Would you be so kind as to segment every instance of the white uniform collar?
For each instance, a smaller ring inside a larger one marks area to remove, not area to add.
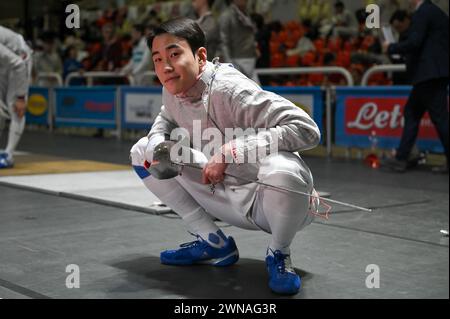
[[[207,61],[207,62],[202,73],[201,73],[199,78],[193,86],[185,92],[180,94],[176,95],[177,98],[191,102],[201,99],[203,93],[208,86],[214,73],[215,65],[211,62]]]

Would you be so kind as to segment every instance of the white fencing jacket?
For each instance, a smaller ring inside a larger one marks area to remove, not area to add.
[[[202,133],[205,129],[217,127],[223,133],[227,129],[240,128],[244,130],[248,128],[263,128],[265,132],[239,136],[230,140],[235,150],[234,158],[236,162],[229,164],[225,173],[250,179],[257,179],[260,161],[267,155],[263,152],[257,153],[257,163],[240,163],[243,155],[252,150],[259,147],[263,148],[275,145],[278,151],[285,151],[294,153],[300,158],[296,152],[313,148],[319,143],[321,135],[317,125],[307,113],[288,100],[274,93],[264,90],[229,64],[214,64],[208,61],[204,70],[196,84],[181,96],[175,96],[163,89],[163,105],[159,114],[156,118],[148,135],[149,141],[148,150],[164,140],[166,136],[171,134],[172,130],[178,127],[186,129],[192,144],[194,131],[194,120],[200,121]],[[257,184],[253,183],[246,183],[241,180],[225,179],[225,188],[232,187],[233,196],[242,208],[244,213],[249,209],[254,198],[254,194]],[[299,160],[304,166],[305,176],[310,176],[310,171],[301,159]],[[209,140],[202,140],[201,146],[203,151]],[[236,188],[240,188],[240,192],[236,192]]]

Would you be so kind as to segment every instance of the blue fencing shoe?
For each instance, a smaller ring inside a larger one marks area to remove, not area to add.
[[[12,158],[9,157],[7,153],[0,153],[0,169],[5,168],[12,168],[14,166],[14,162],[13,162]]]
[[[280,294],[295,294],[299,291],[301,283],[300,277],[296,274],[294,269],[292,268],[291,263],[290,255],[284,254],[279,250],[274,251],[270,251],[266,257],[266,264],[269,275],[269,286],[273,292]]]
[[[215,266],[228,266],[237,262],[239,258],[239,254],[234,239],[229,236],[225,242],[225,246],[221,248],[216,248],[209,245],[207,241],[203,240],[200,236],[197,236],[197,240],[187,243],[182,244],[178,250],[168,250],[161,252],[160,259],[162,264],[173,265],[209,264]]]

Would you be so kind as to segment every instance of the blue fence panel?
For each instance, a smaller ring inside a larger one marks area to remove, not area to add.
[[[26,122],[29,124],[36,124],[45,125],[49,124],[48,121],[50,106],[50,99],[49,88],[41,87],[35,87],[33,86],[29,88],[28,100],[27,105]]]
[[[73,87],[55,88],[55,95],[56,105],[55,112],[55,126],[77,126],[103,128],[116,128],[116,86],[98,86],[96,87]]]
[[[121,124],[123,129],[150,129],[154,120],[159,113],[162,105],[162,87],[139,87],[121,86],[120,90],[121,112],[122,123]]]

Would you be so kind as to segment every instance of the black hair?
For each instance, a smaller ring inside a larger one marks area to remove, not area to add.
[[[152,48],[152,43],[155,37],[162,34],[169,34],[182,39],[186,40],[190,46],[194,55],[197,50],[201,47],[205,47],[206,38],[204,33],[198,24],[193,20],[188,18],[180,17],[165,22],[158,26],[154,28],[150,34],[147,39],[147,44],[151,51]]]
[[[393,14],[390,19],[390,24],[397,20],[398,21],[402,22],[406,19],[409,19],[410,17],[407,11],[405,10],[396,10]]]
[[[215,0],[208,0],[208,4],[209,8],[213,8],[212,7],[214,4]]]

